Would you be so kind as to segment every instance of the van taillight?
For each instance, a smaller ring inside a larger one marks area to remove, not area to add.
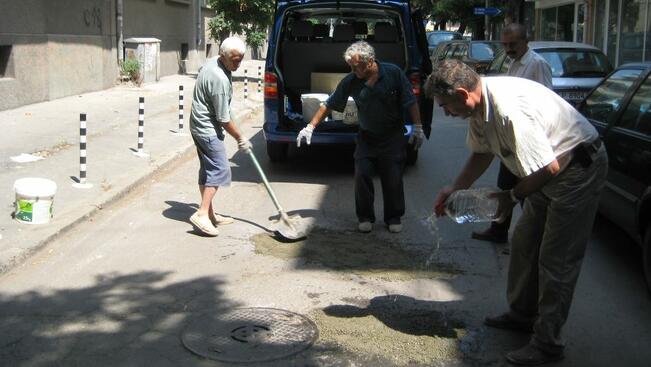
[[[278,95],[277,82],[277,77],[274,73],[270,72],[266,72],[264,76],[264,99],[276,99]]]
[[[409,79],[412,85],[412,90],[415,96],[419,97],[421,93],[421,73],[417,72],[413,72],[415,73],[410,74]]]

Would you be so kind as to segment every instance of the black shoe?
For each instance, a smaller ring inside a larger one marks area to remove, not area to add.
[[[563,352],[555,353],[549,353],[531,344],[528,344],[520,349],[507,353],[506,358],[509,362],[514,364],[532,366],[544,364],[558,361],[564,358]]]
[[[494,242],[495,243],[508,243],[508,232],[504,233],[497,233],[491,228],[487,229],[482,231],[473,231],[471,237],[478,240]]]
[[[522,321],[514,319],[508,312],[499,316],[493,317],[486,317],[483,323],[487,326],[496,328],[505,329],[529,333],[533,332],[533,321]]]

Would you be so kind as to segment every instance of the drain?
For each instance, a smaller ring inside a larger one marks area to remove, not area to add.
[[[239,308],[220,314],[204,314],[192,320],[184,331],[181,337],[184,346],[197,355],[214,360],[228,362],[263,362],[287,357],[298,353],[310,347],[318,337],[318,330],[315,324],[305,316],[285,310],[270,308]]]

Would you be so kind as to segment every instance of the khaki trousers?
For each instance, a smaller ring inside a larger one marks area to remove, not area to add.
[[[527,197],[524,204],[523,213],[517,223],[512,238],[507,290],[507,297],[512,315],[517,318],[534,321],[534,333],[531,342],[542,349],[552,353],[561,352],[564,346],[560,333],[567,318],[596,212],[598,208],[599,197],[607,174],[608,159],[603,144],[595,154],[593,162],[587,167],[582,166],[579,162],[573,161],[558,175],[551,180],[539,191]]]

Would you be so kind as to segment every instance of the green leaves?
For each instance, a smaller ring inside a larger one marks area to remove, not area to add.
[[[216,16],[209,20],[208,27],[212,38],[220,41],[228,37],[229,33],[241,34],[245,35],[247,44],[252,47],[256,47],[261,46],[264,42],[266,28],[272,24],[275,5],[275,1],[265,0],[209,0],[210,6],[216,12]]]

